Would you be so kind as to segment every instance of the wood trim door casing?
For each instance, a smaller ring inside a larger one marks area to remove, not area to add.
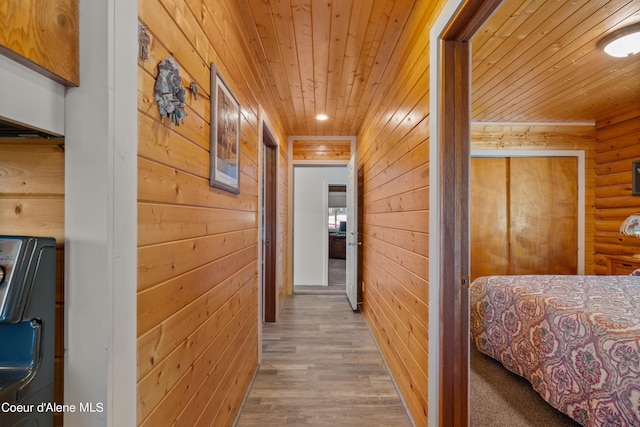
[[[441,82],[443,90],[440,151],[440,185],[441,190],[440,221],[440,278],[441,282],[440,311],[440,358],[439,419],[439,425],[462,426],[468,423],[469,310],[468,306],[469,246],[468,208],[470,145],[470,68],[462,64],[470,62],[470,46],[468,42],[442,41],[443,56]]]
[[[263,126],[264,164],[264,215],[263,219],[264,223],[263,258],[264,296],[264,322],[275,322],[277,315],[276,259],[277,219],[277,175],[278,147],[273,137],[266,126]]]
[[[433,143],[437,145],[436,154],[431,160],[438,162],[437,173],[438,230],[436,243],[438,273],[429,276],[438,278],[436,286],[439,290],[438,385],[438,426],[469,426],[469,420],[469,196],[470,140],[471,112],[471,49],[470,40],[502,2],[502,0],[465,0],[452,12],[446,7],[444,13],[451,13],[450,17],[440,34],[432,34],[431,42],[440,46],[439,63],[429,65],[437,70],[438,78],[431,85],[430,90],[436,90],[436,125],[440,128]]]

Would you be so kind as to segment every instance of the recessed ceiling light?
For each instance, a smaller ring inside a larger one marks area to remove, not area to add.
[[[320,121],[324,121],[328,119],[328,116],[325,114],[320,114],[316,116],[316,119]]]
[[[606,36],[599,42],[599,46],[608,54],[615,57],[625,57],[640,53],[640,22],[635,24],[622,28],[611,33]]]

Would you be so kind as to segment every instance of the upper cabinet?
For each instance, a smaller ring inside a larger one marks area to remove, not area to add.
[[[66,86],[79,86],[79,33],[78,0],[1,0],[0,5],[0,53]]]

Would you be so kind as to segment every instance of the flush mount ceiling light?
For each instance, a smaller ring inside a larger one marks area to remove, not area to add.
[[[324,121],[328,119],[328,116],[325,114],[320,114],[316,116],[316,119],[320,121]]]
[[[601,48],[608,54],[615,57],[625,57],[640,53],[640,22],[612,32],[599,41],[599,47]]]

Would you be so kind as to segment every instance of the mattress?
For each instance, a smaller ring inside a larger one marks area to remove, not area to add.
[[[471,304],[470,321],[472,338],[479,351],[499,361],[509,370],[527,379],[543,399],[584,426],[640,426],[640,276],[521,275],[517,276],[493,276],[477,278],[471,285]]]

